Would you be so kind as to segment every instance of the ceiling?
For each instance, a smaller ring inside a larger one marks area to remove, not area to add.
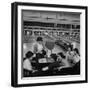
[[[80,13],[75,12],[77,13],[73,12],[55,12],[41,11],[34,11],[30,10],[28,11],[24,11],[22,12],[23,16],[22,14],[23,17],[22,17],[24,21],[37,21],[44,22],[48,22],[53,23],[51,22],[58,23],[69,23],[67,24],[71,23],[80,24]]]

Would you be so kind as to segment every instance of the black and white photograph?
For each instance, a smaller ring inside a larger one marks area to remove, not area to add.
[[[13,42],[12,46],[13,50],[12,71],[13,71],[12,76],[12,86],[25,86],[46,85],[55,84],[74,83],[78,83],[87,82],[87,7],[81,6],[74,6],[62,5],[44,4],[24,3],[13,3],[12,6],[12,24],[13,22],[12,28],[12,32]]]
[[[22,30],[23,34],[22,32],[23,57],[23,68],[22,66],[23,70],[22,76],[25,77],[43,76],[62,75],[80,75],[80,60],[81,62],[80,55],[80,14],[82,13],[72,12],[58,12],[42,11],[38,11],[22,10]]]

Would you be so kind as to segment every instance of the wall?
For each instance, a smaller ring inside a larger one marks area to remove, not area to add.
[[[76,23],[77,24],[78,23],[79,25],[80,21],[80,13],[76,13],[68,12],[70,13],[66,12],[53,12],[39,11],[33,11],[29,10],[31,11],[23,11],[23,20],[29,21],[33,20],[31,21],[35,21],[44,22],[42,21],[46,22],[50,22],[54,23],[52,22],[57,23],[61,23],[59,22],[64,23],[69,23],[67,24],[72,23]],[[78,22],[74,22],[74,20],[78,20]],[[63,20],[64,18],[65,20],[66,21]],[[49,18],[51,19],[48,19]]]
[[[0,90],[12,90],[16,89],[10,86],[11,74],[10,75],[11,71],[11,4],[10,6],[11,2],[14,2],[14,0],[1,0],[0,5],[0,39],[1,43],[0,44]],[[90,83],[86,84],[79,84],[63,85],[47,86],[37,87],[33,87],[27,88],[29,87],[23,88],[19,88],[17,89],[24,90],[24,89],[31,90],[37,90],[35,89],[42,90],[42,89],[45,90],[49,89],[56,90],[68,90],[66,89],[73,90],[89,90],[90,86]],[[90,0],[29,0],[31,1],[27,0],[23,0],[24,1],[40,3],[45,3],[60,4],[78,5],[87,5],[89,8],[90,10],[90,2],[89,2]],[[88,50],[90,54],[90,47],[89,47]],[[90,44],[90,42],[88,43],[89,45],[87,46],[90,46]],[[88,17],[90,13],[89,11],[88,15]],[[90,74],[90,70],[89,71],[89,76]],[[89,30],[88,35],[90,32]],[[89,37],[87,38],[90,38],[90,34]],[[18,0],[20,1],[22,1],[22,0]],[[90,67],[90,66],[89,64],[89,69]],[[90,19],[89,17],[88,20]],[[15,0],[17,1],[19,1],[17,0]],[[90,63],[90,61],[88,62]],[[90,82],[90,79],[89,80]]]

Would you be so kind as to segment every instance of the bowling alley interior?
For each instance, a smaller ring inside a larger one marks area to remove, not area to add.
[[[80,75],[80,14],[82,13],[76,12],[71,11],[73,12],[58,11],[60,12],[52,11],[42,11],[26,10],[22,10],[22,52],[23,50],[22,55],[22,76],[25,77],[36,77],[47,76],[66,75]]]

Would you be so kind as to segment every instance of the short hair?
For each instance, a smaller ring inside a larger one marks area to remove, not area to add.
[[[29,58],[33,56],[33,53],[30,51],[28,51],[25,56],[27,57],[25,58]]]
[[[53,53],[53,54],[50,55],[52,59],[53,58],[56,62],[57,58],[57,55]]]
[[[58,55],[60,56],[64,59],[67,57],[61,52],[59,52]]]
[[[42,54],[45,55],[46,55],[46,51],[44,50],[42,50]]]
[[[79,55],[80,55],[79,52],[80,51],[76,48],[73,50]]]
[[[73,48],[71,45],[70,45],[67,47],[71,49],[72,52]]]
[[[37,37],[36,41],[43,41],[43,38],[41,37]]]
[[[37,53],[36,56],[37,60],[38,59],[44,58],[44,55],[40,53]]]

